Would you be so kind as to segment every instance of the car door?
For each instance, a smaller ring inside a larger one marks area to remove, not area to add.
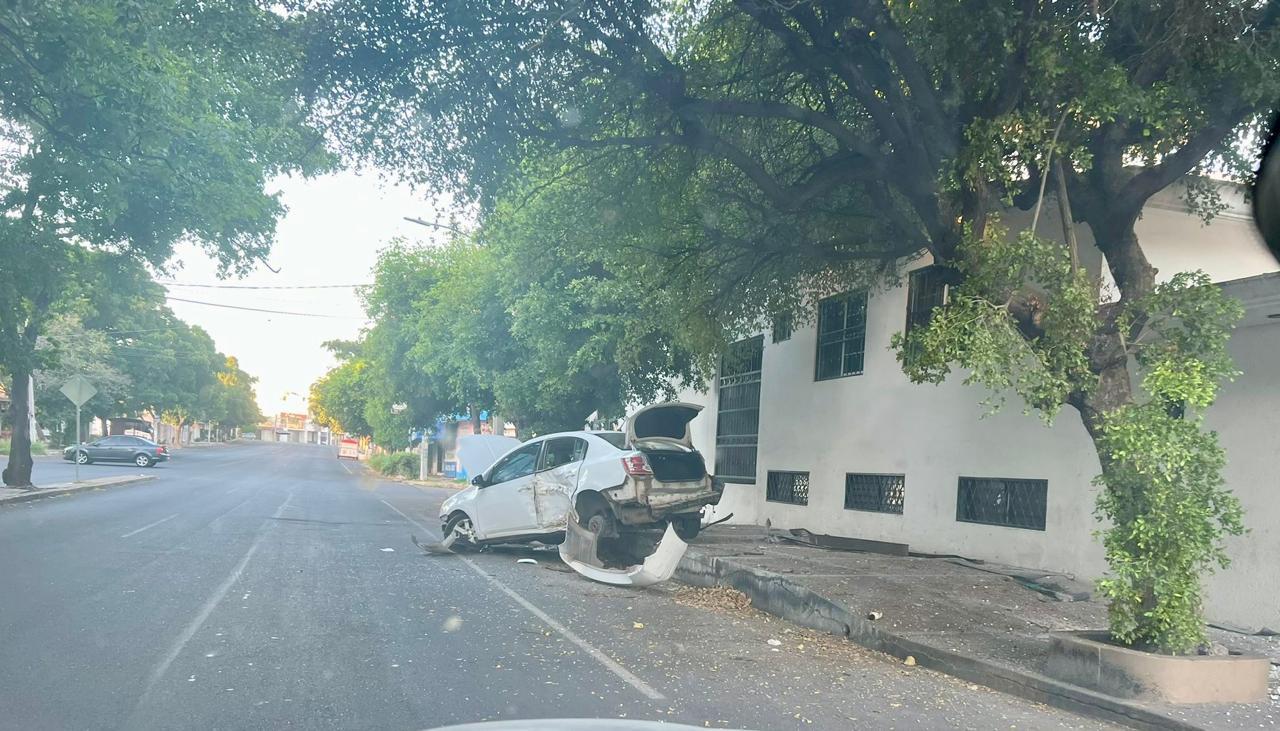
[[[108,454],[107,459],[114,461],[131,461],[134,450],[133,438],[126,436],[109,437]]]
[[[485,485],[479,488],[475,501],[475,514],[473,519],[477,533],[483,539],[534,532],[536,528],[536,510],[533,489],[533,479],[544,442],[540,440],[528,443],[503,457],[485,473]]]
[[[121,460],[133,461],[136,456],[139,452],[147,452],[154,453],[154,449],[148,449],[148,444],[144,439],[134,436],[121,437],[122,441],[119,455]]]
[[[85,449],[88,453],[91,459],[108,461],[115,459],[114,450],[116,446],[117,437],[104,437],[86,445]]]
[[[533,481],[535,506],[538,527],[542,530],[556,530],[564,527],[578,483],[580,469],[587,452],[587,441],[579,437],[566,436],[547,438]]]

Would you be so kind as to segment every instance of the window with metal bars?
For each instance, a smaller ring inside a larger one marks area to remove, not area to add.
[[[873,474],[846,473],[844,509],[896,514],[903,515],[905,486],[905,476],[898,474]]]
[[[759,415],[763,341],[763,335],[732,343],[722,357],[719,377],[715,461],[715,475],[725,482],[751,484],[756,483],[756,466],[759,426]]]
[[[1032,479],[959,477],[956,517],[958,521],[1040,530],[1045,530],[1047,506],[1047,480]]]
[[[908,279],[908,301],[905,333],[909,335],[914,329],[926,327],[930,322],[934,309],[944,305],[947,300],[947,285],[944,277],[945,271],[941,266],[931,265],[910,272]],[[915,357],[919,348],[909,345],[906,355],[908,359]]]
[[[776,315],[773,319],[772,328],[771,339],[773,343],[779,343],[790,339],[793,332],[793,315],[789,312]]]
[[[862,291],[839,295],[821,300],[819,304],[817,356],[815,370],[815,381],[862,374],[864,365],[867,293]]]
[[[769,471],[767,479],[766,498],[769,501],[786,503],[798,505],[807,505],[809,492],[809,473],[794,471]]]

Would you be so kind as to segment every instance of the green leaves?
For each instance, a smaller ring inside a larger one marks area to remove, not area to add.
[[[1230,563],[1221,542],[1223,536],[1244,533],[1241,505],[1223,485],[1221,471],[1226,459],[1215,433],[1205,430],[1200,418],[1186,420],[1174,417],[1159,402],[1128,406],[1105,416],[1100,444],[1105,468],[1098,481],[1104,488],[1098,499],[1098,516],[1112,525],[1104,531],[1104,545],[1111,572],[1098,586],[1109,601],[1112,635],[1119,641],[1170,653],[1187,653],[1205,641],[1199,575],[1204,571]]]
[[[950,372],[952,362],[968,371],[964,382],[984,385],[992,392],[987,404],[997,409],[1011,391],[1050,421],[1071,394],[1087,392],[1096,380],[1087,360],[1087,344],[1094,331],[1094,289],[1084,271],[1071,268],[1069,252],[1061,244],[1036,237],[1025,231],[1010,237],[994,225],[988,238],[964,243],[957,268],[963,280],[952,289],[947,305],[935,310],[928,326],[913,331],[910,336],[896,335],[892,343],[908,376],[917,383],[940,383]]]
[[[1146,327],[1134,344],[1135,355],[1144,372],[1142,386],[1153,397],[1168,402],[1185,402],[1191,406],[1205,408],[1214,401],[1220,383],[1238,375],[1227,347],[1233,326],[1244,314],[1242,305],[1224,294],[1203,272],[1178,273],[1167,282],[1157,285],[1151,295],[1128,305],[1121,324],[1129,325],[1137,318],[1142,317]]]
[[[1221,473],[1226,458],[1214,432],[1205,430],[1201,416],[1183,417],[1185,408],[1205,408],[1213,402],[1220,383],[1237,375],[1227,348],[1232,326],[1244,314],[1241,305],[1228,297],[1201,272],[1177,274],[1142,300],[1127,304],[1120,322],[1126,329],[1140,320],[1145,326],[1132,346],[1142,370],[1142,387],[1149,398],[1104,415],[1098,444],[1104,470],[1098,481],[1105,487],[1098,500],[1098,516],[1112,523],[1103,536],[1111,573],[1099,586],[1109,600],[1113,635],[1121,641],[1176,653],[1188,652],[1204,641],[1199,574],[1229,564],[1221,542],[1223,536],[1243,533],[1242,512],[1238,499],[1224,488]]]

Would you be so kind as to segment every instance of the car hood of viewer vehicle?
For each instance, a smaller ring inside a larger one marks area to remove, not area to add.
[[[604,718],[596,719],[585,718],[555,719],[546,719],[509,720],[462,724],[436,728],[430,731],[624,731],[702,731],[699,728],[685,725],[641,720]]]
[[[458,437],[458,461],[468,477],[472,478],[483,473],[507,452],[523,444],[517,439],[500,435],[481,434]]]

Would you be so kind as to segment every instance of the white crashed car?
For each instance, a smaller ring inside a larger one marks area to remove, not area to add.
[[[536,540],[561,540],[572,512],[579,525],[598,538],[617,537],[621,529],[671,527],[682,540],[692,538],[699,531],[701,507],[719,502],[723,485],[708,474],[702,455],[693,448],[688,424],[703,407],[685,403],[664,403],[640,409],[627,420],[626,431],[580,431],[549,434],[522,443],[515,439],[492,435],[460,438],[459,458],[468,473],[474,475],[471,486],[444,501],[440,511],[443,535],[455,550],[484,544]]]

